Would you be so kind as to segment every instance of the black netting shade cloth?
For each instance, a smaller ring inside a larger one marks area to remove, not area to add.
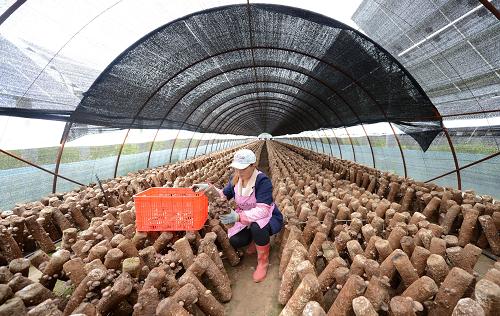
[[[143,37],[114,60],[95,81],[69,119],[77,123],[124,128],[159,128],[182,129],[204,132],[257,135],[265,131],[275,136],[296,133],[306,130],[352,126],[362,123],[393,122],[414,137],[425,151],[441,127],[441,117],[432,103],[411,75],[386,51],[362,34],[339,22],[315,13],[290,7],[262,4],[242,4],[215,8],[190,15],[160,27]]]

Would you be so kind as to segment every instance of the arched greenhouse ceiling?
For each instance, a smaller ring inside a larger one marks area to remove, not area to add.
[[[265,132],[278,135],[298,133],[302,131],[380,122],[392,122],[414,138],[425,150],[440,131],[443,115],[470,112],[477,118],[488,118],[487,113],[498,113],[499,67],[500,61],[498,43],[499,25],[496,17],[477,1],[452,1],[422,0],[416,1],[364,0],[352,18],[372,40],[358,31],[326,16],[292,7],[236,1],[210,2],[204,7],[193,7],[192,2],[138,1],[117,1],[17,1],[1,16],[7,18],[0,27],[3,66],[0,114],[52,119],[113,128],[171,128],[207,132],[255,135]],[[403,34],[385,33],[384,23],[396,23]],[[321,2],[313,11],[322,12]],[[446,55],[445,49],[453,50],[453,55]],[[436,19],[436,11],[446,18]],[[490,1],[497,8],[500,1]],[[21,35],[28,30],[31,37]],[[293,1],[280,1],[285,5]]]

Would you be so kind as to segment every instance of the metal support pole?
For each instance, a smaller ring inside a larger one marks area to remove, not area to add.
[[[356,162],[356,157],[354,148],[352,140],[350,135],[346,127],[344,127],[345,130],[349,139],[352,149],[353,154],[354,162]]]
[[[403,164],[404,170],[404,177],[406,178],[408,177],[406,163],[404,153],[398,136],[397,135],[393,126],[392,123],[388,122],[390,126],[399,148]]]
[[[181,130],[179,129],[172,145],[172,146],[171,150],[168,164],[170,164],[172,160],[173,151],[174,151],[177,140]]]
[[[447,128],[445,127],[442,121],[441,122],[441,126],[446,137],[448,141],[449,146],[453,156],[455,167],[457,179],[457,186],[458,190],[462,190],[461,176],[460,169],[455,149]]]
[[[320,153],[319,152],[319,148],[318,145],[316,141],[313,140],[315,139],[311,136],[312,137],[307,137],[310,139],[311,143],[315,145],[314,147],[316,147],[316,152]]]
[[[147,164],[146,168],[149,168],[150,164],[150,159],[152,151],[152,150],[154,146],[155,141],[160,129],[157,129],[157,130],[154,137],[150,147],[149,154],[148,152]]]
[[[324,134],[330,148],[330,152],[329,156],[333,156],[333,150],[331,146],[331,143],[325,131],[326,130],[322,130]]]
[[[198,148],[199,148],[204,136],[205,136],[205,133],[203,133],[202,136],[199,141],[197,146],[193,157],[196,157],[197,155]]]
[[[373,168],[376,168],[375,157],[374,158],[374,153],[370,138],[369,137],[363,124],[360,124],[364,132],[369,144],[371,152],[373,165]]]
[[[70,179],[61,175],[55,173],[38,165],[28,161],[22,158],[17,156],[14,154],[1,149],[0,148],[0,152],[5,154],[13,158],[21,161],[29,165],[46,172],[58,177],[76,184],[82,186],[84,186],[84,184],[78,182]]]
[[[210,147],[210,153],[214,152],[213,151],[213,145],[214,145],[216,140],[215,135],[217,134],[215,134]]]
[[[307,136],[307,140],[309,141],[307,141],[309,145],[310,150],[313,151],[314,151],[312,142],[311,138]]]
[[[492,3],[491,3],[487,0],[479,0],[483,5],[484,6],[493,14],[494,14],[497,19],[500,20],[500,13]]]
[[[193,134],[188,144],[188,146],[186,152],[185,159],[183,160],[187,160],[189,158],[187,158],[189,151],[192,141],[194,138],[196,132],[193,132]]]
[[[10,17],[10,15],[14,13],[20,6],[26,2],[26,0],[18,0],[15,2],[8,8],[4,12],[0,17],[0,25],[6,20]]]
[[[308,142],[305,137],[302,137],[304,144],[304,149],[309,149],[309,150],[311,149],[310,144],[309,142],[308,144]],[[307,145],[309,144],[309,146]]]
[[[59,173],[60,162],[61,160],[65,144],[69,135],[69,134],[72,124],[70,121],[69,123],[67,123],[63,131],[62,137],[61,139],[60,146],[56,159],[56,163],[54,173],[57,174]],[[52,193],[56,192],[58,176],[54,174]]]
[[[325,153],[325,149],[322,138],[321,137],[319,133],[320,132],[316,130],[317,135],[320,136],[317,138],[321,141],[322,151],[324,155]]]
[[[337,138],[333,128],[332,129],[332,133],[335,138],[336,141],[339,149],[340,159],[344,160],[343,159],[343,157],[341,148],[338,138]]]
[[[128,129],[123,141],[121,145],[118,153],[116,162],[114,172],[114,176],[112,177],[116,178],[117,176],[117,171],[121,155],[122,151],[129,133],[130,131],[130,129]]]
[[[482,158],[471,163],[465,165],[459,168],[458,170],[463,170],[472,166],[480,163],[500,155],[500,151],[497,151],[497,152],[488,156]],[[425,183],[427,183],[446,176],[456,172],[457,170],[457,169],[450,171],[435,177],[431,179],[425,181]]]

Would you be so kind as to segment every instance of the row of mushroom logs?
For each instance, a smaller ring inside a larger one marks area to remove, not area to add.
[[[498,227],[498,203],[487,196],[478,197],[471,191],[462,192],[416,182],[349,162],[274,142],[266,142],[275,199],[284,214],[287,224],[285,230],[278,236],[281,280],[279,300],[284,306],[282,315],[321,314],[327,310],[329,314],[450,314],[495,314],[498,307],[499,268],[497,263],[480,279],[472,269],[483,247],[494,253]],[[231,298],[231,289],[221,258],[225,257],[231,266],[239,263],[239,255],[230,245],[223,225],[218,222],[217,215],[228,207],[213,194],[211,200],[211,218],[200,232],[149,234],[135,232],[134,220],[135,212],[131,196],[151,186],[189,186],[195,183],[210,181],[221,187],[228,178],[232,149],[164,167],[141,171],[106,182],[102,193],[95,185],[48,197],[38,202],[20,205],[2,215],[0,285],[0,314],[29,315],[82,313],[89,315],[111,312],[115,315],[164,315],[202,312],[208,315],[224,314],[222,303]],[[63,280],[74,290],[68,298],[53,293]],[[43,273],[38,283],[28,277],[30,264]],[[29,261],[23,258],[23,253],[39,248]],[[259,152],[264,142],[251,144],[253,151]],[[62,239],[59,249],[53,246],[58,237]]]
[[[1,248],[4,263],[0,267],[0,315],[68,315],[72,314],[97,315],[185,315],[197,313],[208,315],[224,315],[223,303],[231,299],[232,293],[229,279],[221,258],[225,257],[230,265],[239,264],[240,256],[230,245],[225,228],[216,218],[216,211],[201,231],[177,232],[135,232],[135,208],[130,196],[152,186],[187,186],[212,179],[226,177],[234,148],[210,155],[163,167],[142,171],[105,182],[103,193],[96,185],[45,198],[38,202],[21,205],[3,215]],[[221,203],[211,200],[211,209],[223,208]],[[42,273],[38,280],[33,277],[33,267]],[[28,250],[37,250],[27,259],[22,256]],[[260,144],[251,144],[255,150],[259,150]],[[110,200],[115,202],[113,206],[108,205]],[[55,243],[60,238],[60,245]]]
[[[500,311],[500,262],[495,263],[482,278],[473,270],[482,250],[470,241],[477,240],[471,232],[482,227],[486,238],[492,244],[492,239],[483,223],[477,223],[478,215],[485,212],[484,199],[468,205],[468,196],[464,195],[460,205],[450,197],[443,212],[441,224],[436,223],[440,205],[434,197],[418,208],[417,196],[422,197],[426,194],[401,194],[391,189],[388,197],[380,190],[389,175],[349,162],[336,160],[289,145],[269,143],[268,149],[276,200],[286,219],[286,227],[281,236],[279,272],[281,279],[278,301],[285,306],[280,315],[375,315],[379,314],[402,315],[498,315]],[[408,180],[397,188],[405,187],[407,191],[427,192],[428,188]],[[463,219],[458,223],[457,209],[463,214]],[[460,224],[457,236],[453,233],[457,224]],[[499,204],[492,204],[496,213]],[[371,182],[377,183],[368,191]],[[395,188],[392,181],[387,187]],[[357,178],[369,180],[355,182]],[[469,213],[475,214],[473,222]],[[445,197],[447,192],[439,191]]]
[[[219,187],[223,186],[229,177],[230,170],[228,166],[237,147],[223,151],[158,168],[143,170],[107,181],[103,185],[104,193],[96,183],[69,192],[52,194],[38,201],[18,204],[11,210],[0,212],[0,264],[4,265],[14,259],[22,257],[39,249],[49,253],[53,252],[57,249],[55,245],[63,236],[63,231],[70,228],[74,228],[80,231],[88,228],[92,218],[105,216],[108,212],[114,215],[124,210],[133,210],[133,203],[132,196],[151,187],[190,187],[193,183],[210,182]],[[250,144],[248,148],[258,151],[262,144]],[[127,233],[133,233],[135,228],[132,224],[125,228]]]

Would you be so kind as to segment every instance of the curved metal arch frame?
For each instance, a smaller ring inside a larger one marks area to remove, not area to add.
[[[224,128],[228,128],[232,122],[237,121],[239,122],[239,117],[234,116],[236,117],[225,121],[220,121],[219,124],[222,124],[226,127]],[[249,112],[244,109],[239,112],[239,116],[240,115],[247,113],[248,113]],[[270,109],[274,109],[276,113],[277,108],[278,109],[283,109],[279,107],[270,107]],[[250,113],[253,113],[261,115],[264,113],[262,112],[258,113],[254,111]],[[291,114],[290,112],[286,112],[278,111],[285,114]],[[291,116],[295,119],[299,118],[300,117]],[[290,117],[290,115],[287,115],[282,117]],[[299,121],[297,122],[300,124],[303,122]],[[255,107],[250,108],[253,110],[254,108]],[[231,132],[233,130],[227,130]]]
[[[285,69],[294,72],[298,73],[305,76],[313,79],[321,84],[341,98],[346,105],[353,113],[361,124],[361,120],[357,114],[352,107],[348,104],[346,100],[341,96],[332,88],[320,79],[317,78],[309,74],[304,73],[290,68],[282,67],[271,67],[265,66],[266,68]],[[257,83],[267,83],[267,82],[286,85],[293,87],[302,91],[303,92],[313,96],[317,99],[321,101],[326,107],[332,111],[339,120],[345,127],[345,124],[336,111],[329,107],[327,100],[323,100],[322,98],[317,96],[311,92],[305,90],[298,86],[287,83],[271,81],[266,81],[262,80]],[[363,128],[371,148],[371,142],[366,131],[363,126]],[[209,99],[218,94],[214,94],[201,103],[202,104]],[[220,91],[224,91],[231,88],[231,87],[222,90]],[[248,83],[243,83],[239,85],[250,84]],[[373,149],[372,152],[373,154]]]
[[[329,144],[332,155],[333,155],[333,149],[332,149],[330,140],[328,135],[327,135],[325,130],[323,130],[323,132],[327,141]],[[344,159],[342,157],[342,153],[340,145],[338,140],[336,136],[335,137],[335,133],[333,133],[333,134],[335,138],[336,142],[338,146],[340,157],[340,159]],[[332,131],[333,132],[333,128]]]
[[[158,92],[171,80],[176,77],[181,73],[199,63],[210,59],[211,58],[219,57],[222,55],[234,52],[243,51],[252,49],[259,50],[270,50],[283,51],[300,55],[305,56],[309,58],[317,61],[324,64],[340,73],[361,89],[375,105],[380,106],[376,100],[363,85],[344,70],[337,65],[333,64],[318,57],[304,52],[288,48],[284,48],[269,46],[258,46],[250,48],[248,47],[228,50],[215,54],[191,64],[181,70],[159,86],[152,94],[145,103],[149,102],[150,99]],[[441,118],[440,115],[435,118]],[[381,109],[381,112],[386,112]],[[389,122],[389,121],[386,117],[386,121]],[[402,67],[401,69],[403,72],[404,70]],[[249,68],[248,66],[243,68]],[[408,78],[412,78],[409,75]],[[146,104],[143,104],[142,108]],[[425,96],[425,93],[422,94]]]
[[[312,145],[313,144],[315,145],[313,146],[317,149],[315,150],[318,154],[319,152],[319,147],[317,143],[314,139],[314,137],[315,136],[311,135],[306,136],[308,137]]]
[[[132,124],[146,105],[158,91],[171,80],[176,77],[181,73],[198,63],[233,51],[239,51],[249,49],[258,49],[281,50],[298,54],[299,55],[303,55],[316,60],[325,64],[341,73],[348,78],[364,92],[381,111],[386,119],[386,121],[390,123],[385,112],[375,99],[368,92],[361,84],[340,68],[315,56],[302,52],[290,49],[271,47],[251,47],[249,48],[243,48],[232,50],[230,50],[213,55],[207,57],[188,66],[170,78],[156,89],[155,93],[151,94],[134,117]],[[402,156],[403,163],[405,171],[405,177],[407,176],[405,159],[399,140],[391,124],[391,128],[400,148],[400,152]],[[372,145],[364,127],[363,128],[371,149],[373,163],[375,167],[375,160]],[[162,122],[164,121],[170,112],[175,106],[174,104],[167,112],[165,116],[162,120]],[[348,133],[353,151],[354,158],[356,162],[354,148],[351,137]],[[362,125],[362,123],[357,114],[353,111],[356,116]],[[119,159],[117,159],[117,166],[119,162]],[[349,107],[348,103],[344,101]],[[183,127],[186,121],[182,125]]]
[[[311,149],[308,147],[308,143],[305,138],[306,137],[301,136],[300,138],[302,142],[302,147],[305,149]]]
[[[404,72],[417,89],[425,96],[425,93],[418,83],[396,58],[395,58],[381,46],[362,33],[340,22],[327,17],[321,16],[320,14],[314,13],[314,18],[327,19],[331,20],[330,23],[335,21],[335,26],[331,25],[332,27],[347,31],[352,32],[381,51]],[[230,7],[231,5],[210,9],[192,13],[174,20],[150,32],[134,43],[128,49],[123,52],[109,65],[105,69],[98,77],[92,85],[99,84],[103,79],[103,74],[113,67],[116,63],[114,62],[123,58],[127,52],[138,46],[151,36],[160,32],[176,22],[182,21],[195,16],[218,10],[225,7]],[[247,2],[247,12],[251,18],[250,9],[251,11],[249,2]],[[251,44],[251,50],[260,48]],[[204,58],[204,60],[217,56],[218,54]],[[249,21],[250,31],[252,31],[252,26],[250,18]],[[298,9],[290,7],[292,9],[298,12]],[[236,50],[227,50],[231,52]],[[182,69],[178,74],[183,71]],[[232,5],[233,6],[239,6],[237,5]]]
[[[283,101],[283,99],[277,98],[267,98],[269,99],[266,99],[271,101],[270,103],[276,104],[275,108],[279,109],[284,110],[286,106],[278,102],[279,103],[273,102],[276,101]],[[228,122],[223,120],[218,117],[219,118],[216,127],[219,128],[219,126],[224,126],[224,124]],[[245,104],[251,104],[255,103],[255,99],[253,99],[245,101]],[[229,116],[235,114],[231,112],[224,115],[224,119]],[[299,115],[299,116],[294,118],[300,118],[300,117],[300,113],[294,112],[293,111],[293,116],[298,115]],[[302,125],[303,121],[304,120],[302,120],[298,122]],[[303,125],[303,128],[307,128],[306,125]],[[215,121],[211,123],[212,125],[216,122]],[[290,104],[292,103],[287,103]]]
[[[173,143],[172,146],[169,157],[169,160],[168,164],[170,164],[172,159],[173,152],[175,148],[175,146],[177,142],[178,137],[180,133],[181,129],[179,129],[177,133]]]
[[[149,168],[150,164],[150,160],[152,152],[152,150],[154,146],[154,144],[160,129],[157,129],[155,134],[151,143],[150,149],[148,155],[146,168]]]
[[[308,143],[305,138],[306,137],[301,136],[301,137],[298,138],[300,139],[302,143],[302,147],[305,149],[308,149]]]
[[[161,125],[162,125],[168,115],[182,99],[184,96],[188,94],[191,90],[187,92],[182,96],[182,97],[178,99],[174,105],[167,111],[160,124]],[[151,99],[152,99],[153,95],[151,95],[141,108],[134,118],[134,120],[145,107],[147,102]],[[309,77],[311,77],[311,76],[292,69],[288,69],[289,71],[293,71]],[[181,129],[185,124],[186,120],[194,113],[194,109],[182,124]],[[337,117],[342,123],[343,121],[338,115],[335,111],[332,110]],[[329,85],[324,84],[322,84],[331,90],[335,91],[328,86]],[[117,166],[118,165],[119,161],[119,157],[116,163]],[[203,105],[203,101],[201,104],[196,107],[197,110],[202,103]],[[171,156],[173,155],[170,155],[169,164],[171,161]],[[314,78],[317,82],[319,80],[315,78]],[[176,142],[177,141],[174,141],[174,147]],[[116,171],[118,167],[116,166],[115,169]],[[172,77],[172,78],[168,80],[171,80],[175,77]],[[155,145],[153,141],[152,146]],[[221,75],[222,74],[217,74],[217,76]],[[173,149],[170,153],[172,154]],[[250,67],[244,67],[246,68],[244,69],[248,68]],[[159,91],[160,89],[156,90]],[[331,107],[326,106],[329,108]]]
[[[333,155],[333,150],[332,145],[324,130],[321,130],[325,136],[325,138],[327,142],[330,149],[330,153],[329,156],[333,156],[334,154]],[[321,139],[323,138],[320,135]],[[318,130],[318,134],[319,136],[319,132]]]
[[[305,112],[300,108],[294,108],[288,103],[287,103],[281,99],[273,98],[261,98],[262,103],[274,105],[278,108],[280,108],[285,109],[277,106],[280,105],[294,109],[292,110],[298,110],[292,112],[294,113],[306,115],[307,115],[307,112]],[[255,104],[255,99],[251,99],[251,100],[236,104],[232,106],[234,110],[241,108],[239,107],[251,106]],[[213,124],[219,119],[219,123],[217,123],[216,128],[220,124],[224,122],[224,120],[219,118],[221,117],[219,116],[218,116],[213,119],[210,122],[208,126],[210,126]],[[306,120],[310,120],[308,117]],[[224,118],[228,116],[227,114]]]
[[[315,138],[311,135],[310,137],[311,141],[315,144],[316,150],[319,154],[319,145],[318,145],[316,140],[313,139]]]
[[[243,103],[238,104],[234,106],[236,111],[236,107],[239,108],[243,108],[236,113],[239,114],[241,110],[242,111],[250,107],[254,109],[255,102],[256,104],[255,100],[251,100]],[[284,108],[277,105],[283,105],[280,103],[275,102],[276,100],[271,99],[267,99],[264,101],[260,103],[262,103],[271,105],[271,107],[278,109],[284,109]],[[292,115],[295,119],[299,119],[301,118],[300,113],[298,113],[294,111],[295,112],[287,112],[294,115]],[[223,120],[219,120],[219,121],[216,126],[218,128],[220,124],[224,124],[228,121],[224,119],[230,115],[225,115]],[[215,120],[212,120],[211,124],[215,123]],[[217,117],[217,119],[219,118],[221,117]],[[233,114],[234,112],[230,113]]]
[[[297,139],[298,145],[300,147],[304,147],[305,149],[305,145],[303,143],[303,139],[300,137],[295,138]]]
[[[131,129],[129,128],[127,131],[123,141],[119,149],[115,165],[114,174],[114,176],[112,177],[116,178],[117,176],[117,172],[121,155],[122,152],[127,139],[129,133]]]
[[[344,97],[343,97],[334,89],[327,83],[320,79],[312,75],[312,73],[307,73],[300,70],[282,66],[278,66],[272,65],[270,66],[266,65],[264,66],[260,65],[254,67],[261,68],[266,68],[285,69],[291,72],[295,72],[307,77],[311,78],[320,83],[329,90],[339,97],[355,116],[358,120],[359,124],[361,125],[369,144],[372,155],[373,166],[375,167],[375,161],[374,154],[372,146],[371,141],[366,131],[360,118]],[[175,103],[170,110],[171,110],[187,95],[201,84],[207,81],[217,77],[223,75],[228,72],[245,69],[251,68],[251,66],[241,67],[233,68],[228,71],[223,73],[219,73],[208,78],[198,84],[189,90],[180,98]],[[333,112],[345,127],[345,124],[336,111],[331,108],[327,105],[328,101],[324,101],[325,106]],[[210,96],[200,103],[198,107],[212,97],[219,93],[215,93]],[[305,55],[300,52],[295,51],[292,52],[298,55]],[[292,86],[298,88],[297,86],[292,85],[288,83],[281,83],[283,84]],[[314,95],[310,92],[307,92],[303,89],[300,90],[303,91],[312,95]],[[329,64],[325,62],[321,59],[318,59],[323,62],[329,66]],[[220,91],[224,91],[232,87],[229,87]],[[322,98],[315,96],[317,99],[322,100]],[[335,67],[330,67],[332,68],[338,71]],[[271,48],[277,50],[281,49]],[[314,58],[307,55],[307,57]]]
[[[351,147],[352,149],[354,162],[357,162],[356,157],[356,155],[354,147],[351,136],[350,135],[348,129],[347,131],[347,127],[344,126],[344,128],[345,130],[351,145]]]
[[[338,139],[333,128],[331,129],[332,131],[332,133],[335,138],[336,141],[339,149],[340,157],[342,159],[343,159],[342,156],[342,152],[340,144]],[[326,131],[325,134],[326,136]]]
[[[303,142],[304,146],[304,148],[310,150],[312,149],[311,145],[307,139],[305,138],[307,137],[302,136],[301,138]]]
[[[193,142],[194,137],[197,132],[196,130],[194,133],[193,131],[193,134],[188,144],[188,146],[186,150],[186,154],[184,160],[185,160],[189,159],[187,157],[189,153],[189,150],[191,146],[192,140]]]
[[[282,91],[277,91],[280,89],[271,88],[267,88],[265,89],[260,89],[259,93],[261,94],[266,93],[274,93],[282,95],[285,95],[291,98],[299,100],[301,103],[305,104],[314,109],[318,116],[321,117],[321,115],[320,111],[313,106],[312,107],[311,103],[296,96]],[[244,91],[240,91],[245,93],[235,95],[234,97],[222,103],[218,103],[216,107],[217,109],[221,109],[221,111],[225,111],[226,110],[222,107],[226,106],[224,105],[231,106],[229,103],[235,99],[245,96],[254,94],[258,94],[258,93],[254,91],[250,92]],[[213,113],[215,112],[213,111],[209,111],[209,116]],[[255,83],[251,83],[249,84],[253,84]],[[292,104],[290,105],[294,105],[296,104]],[[313,118],[317,119],[316,117]],[[297,107],[299,107],[298,104]],[[324,115],[323,118],[324,120]]]
[[[450,148],[452,153],[452,156],[454,161],[456,174],[457,180],[457,187],[460,191],[462,187],[461,177],[461,173],[460,171],[461,169],[459,165],[458,160],[454,146],[453,142],[446,127],[445,127],[443,122],[441,120],[441,126],[446,137]]]
[[[264,84],[271,83],[273,84],[289,86],[299,90],[304,93],[312,96],[316,99],[317,99],[326,106],[333,112],[334,112],[334,110],[329,108],[329,106],[327,105],[325,100],[309,91],[308,91],[297,85],[291,84],[287,82],[283,82],[275,80],[260,80],[256,82],[243,82],[226,88],[218,91],[219,92],[214,93],[209,97],[202,101],[200,104],[201,105],[208,101],[210,99],[214,97],[218,96],[219,93],[224,92],[230,89],[240,86],[254,84]],[[286,68],[269,67],[269,68],[284,69],[288,69]],[[299,73],[301,72],[296,72]]]
[[[318,152],[319,154],[318,147],[316,146],[313,147],[313,143],[315,145],[313,140],[312,137],[308,136],[304,136],[309,140],[310,148],[311,146],[311,151]],[[316,149],[313,148],[316,147]]]
[[[320,132],[316,130],[316,132],[318,136],[318,138],[321,143],[322,149],[322,153],[325,154],[326,154],[324,144],[322,139],[319,133]]]
[[[190,140],[187,148],[186,155],[184,160],[186,160],[189,152],[190,146],[191,148],[191,143],[194,138],[195,133],[197,133],[197,130],[193,132],[193,135]],[[277,113],[292,114],[292,112],[286,112],[274,111]],[[244,110],[252,110],[254,109],[253,107],[249,109],[248,108]],[[269,107],[265,109],[270,109],[270,108],[274,109],[274,107]],[[195,156],[193,157],[196,157],[196,154],[197,150],[195,152]],[[259,106],[260,107],[261,107],[260,103]],[[203,135],[202,137],[200,140],[203,138]],[[197,147],[198,149],[198,146]]]
[[[348,78],[365,92],[369,97],[377,106],[381,111],[386,119],[387,122],[389,122],[385,111],[379,106],[377,101],[370,95],[369,95],[367,90],[363,87],[348,74],[336,66],[312,55],[297,51],[289,49],[278,48],[274,47],[266,47],[264,48],[260,47],[256,47],[256,49],[283,50],[300,55],[303,55],[316,60],[325,64],[341,73]],[[332,91],[343,100],[356,117],[361,125],[363,124],[357,114],[345,99],[341,95],[328,85],[324,84],[326,87]],[[362,127],[371,149],[373,164],[375,168],[375,160],[372,145],[364,126]],[[188,69],[199,62],[197,62],[196,62],[178,73],[172,77],[159,88],[157,88],[157,91],[160,91],[162,87],[179,74]],[[167,112],[165,116],[162,120],[162,123],[166,118],[172,109],[173,110],[178,102],[186,95],[190,92],[188,91],[184,96],[179,99]],[[134,118],[134,120],[146,105],[154,96],[154,94],[152,94],[140,109]],[[296,69],[284,68],[290,71],[294,71],[300,73],[305,76],[312,77],[311,75],[297,71]],[[401,147],[400,149],[403,159],[403,163],[406,169],[406,164],[403,155]],[[218,56],[217,54],[200,61],[200,62]],[[233,50],[229,50],[220,54],[221,55],[227,53],[231,52]],[[397,138],[396,134],[394,130],[391,125],[391,128],[396,138]],[[322,82],[322,80],[313,77],[316,81]],[[336,116],[342,121],[339,116],[335,111]],[[222,74],[218,74],[212,77],[215,77]],[[329,106],[326,107],[333,111]],[[399,139],[397,144],[400,146]],[[201,83],[211,79],[209,78]],[[350,140],[351,144],[352,146],[352,140]],[[407,176],[406,171],[404,175]],[[247,50],[245,49],[238,49],[241,50]],[[191,112],[190,116],[194,112]],[[355,156],[355,152],[353,155]],[[345,129],[345,123],[344,126]],[[354,153],[354,147],[353,150]]]
[[[356,157],[355,159],[356,156],[354,148],[352,141],[352,140],[348,131],[345,127],[344,125],[344,127],[345,129],[350,141],[353,152],[353,156],[355,161],[356,161]]]
[[[302,137],[297,137],[299,143],[299,147],[306,148],[306,146]]]
[[[282,79],[282,77],[278,77],[273,80],[265,79],[267,80],[260,80],[252,82],[248,81],[241,82],[219,90],[211,95],[200,102],[201,105],[206,102],[210,99],[216,96],[220,93],[228,90],[235,87],[239,86],[253,83],[257,84],[262,83],[269,83],[280,84],[290,86],[300,90],[305,93],[313,96],[324,103],[328,103],[328,101],[321,98],[310,91],[303,89],[303,87],[299,85],[290,83],[289,81],[279,81],[276,79]],[[291,68],[282,66],[276,66],[260,65],[255,67],[260,69],[260,68],[283,69],[289,71],[293,73],[297,73],[306,77],[312,79],[316,81],[325,87],[329,90],[335,93],[336,91],[330,87],[325,83],[321,80],[311,75],[296,69]],[[208,80],[236,71],[241,70],[245,70],[249,68],[245,66],[232,69],[223,73],[218,74],[208,79]],[[180,100],[200,86],[200,85],[195,86],[181,97]],[[332,112],[333,110],[327,106]],[[199,84],[207,82],[205,81]]]
[[[273,93],[279,95],[283,95],[293,99],[299,100],[302,103],[306,105],[310,106],[310,103],[302,99],[291,94],[289,94],[279,91],[265,90],[261,90],[261,95],[267,93]],[[216,119],[218,119],[222,121],[222,118],[235,113],[232,112],[227,112],[222,116],[217,116]],[[236,96],[234,99],[241,97],[248,96],[249,96],[256,93],[254,92],[249,92],[251,93],[247,93]],[[252,99],[247,99],[242,102],[249,102],[257,100],[259,98],[250,98]],[[230,100],[218,105],[222,108],[226,104],[232,101],[233,100]],[[295,105],[295,104],[291,102],[286,102],[291,105],[289,106],[291,107]],[[267,97],[267,99],[275,99],[274,97]],[[215,120],[212,121],[211,124],[215,124]],[[277,100],[285,101],[283,99],[276,99]],[[305,129],[308,126],[304,126]]]
[[[391,128],[394,133],[396,140],[397,138],[398,146],[400,147],[400,151],[402,155],[403,162],[405,170],[406,172],[406,165],[404,161],[404,155],[402,151],[400,143],[398,137],[397,137],[393,127],[392,126],[391,122],[387,121],[391,126]],[[377,44],[370,41],[370,43],[371,43],[378,47],[378,45]],[[252,47],[252,49],[259,49],[256,47]],[[405,71],[406,72],[403,67],[401,67],[403,71]],[[411,76],[408,76],[412,81],[413,83]],[[406,173],[405,171],[405,176],[407,176]],[[449,144],[451,140],[449,139]],[[351,141],[351,146],[352,144],[352,139]],[[117,165],[115,169],[116,171],[117,167]],[[373,154],[373,150],[372,148],[372,152]],[[117,164],[118,166],[118,162],[117,160]],[[419,85],[416,86],[419,88],[421,88],[417,86]],[[449,136],[446,137],[449,138]],[[212,57],[214,56],[209,56]],[[445,133],[447,134],[446,131]],[[353,151],[354,153],[354,148]],[[386,116],[385,114],[384,116]],[[452,146],[451,144],[450,146]],[[141,110],[142,112],[142,109]],[[366,131],[365,132],[366,134]],[[125,141],[124,142],[125,144]],[[453,149],[452,150],[453,152]],[[458,170],[458,167],[457,168]],[[460,187],[460,184],[459,185]]]
[[[202,133],[202,136],[199,141],[197,146],[193,157],[196,157],[197,156],[198,148],[199,148],[202,141],[205,135],[205,134],[209,134],[207,133]]]
[[[197,64],[215,57],[229,53],[238,51],[242,51],[250,49],[262,49],[284,51],[293,53],[305,56],[318,61],[327,65],[331,68],[336,70],[352,81],[356,86],[360,87],[363,92],[367,95],[372,102],[377,105],[382,112],[387,122],[389,122],[388,118],[385,112],[378,104],[378,103],[368,92],[364,87],[347,73],[341,69],[339,67],[310,54],[303,52],[291,49],[274,47],[251,47],[249,48],[241,48],[229,50],[212,55],[195,62],[189,65],[172,76],[157,87],[151,94],[139,109],[133,119],[133,123],[137,117],[151,99],[169,82],[183,72]],[[174,104],[167,112],[165,116],[164,120],[175,106]]]
[[[302,147],[302,140],[298,137],[292,137],[297,147]]]
[[[237,120],[233,120],[230,125],[228,125],[229,130],[227,130],[231,133],[235,131],[237,131],[240,129],[237,127],[245,126],[251,123],[247,122],[243,122],[243,123]],[[284,113],[280,111],[277,111],[273,109],[269,109],[265,112],[270,114],[270,116],[268,117],[275,119],[282,119],[284,115],[283,116]],[[264,113],[264,111],[261,111],[261,113]]]
[[[308,139],[307,144],[308,142],[311,151],[314,151],[311,140],[309,137],[305,136],[304,137],[305,140],[307,138]]]
[[[214,152],[213,151],[213,146],[215,142],[215,138],[214,138],[211,144],[210,149],[210,153]]]
[[[209,143],[207,143],[207,146],[203,154],[204,155],[206,155],[208,150],[209,144],[211,147],[211,143],[212,144],[214,139],[212,139],[214,138],[210,139]],[[210,134],[212,134],[211,132]]]
[[[451,147],[453,143],[452,142],[447,131],[445,129],[444,131],[446,136],[448,140],[448,142],[450,146]],[[461,186],[459,178],[460,178],[459,174],[458,170],[457,172],[457,179],[459,183],[459,187]],[[454,152],[454,148],[449,148],[451,149],[454,156],[455,161],[456,159],[456,154]],[[457,163],[455,163],[456,167],[456,169],[459,170]],[[23,1],[17,1],[20,2],[25,2]],[[151,147],[152,149],[153,144],[153,142]],[[392,129],[392,124],[391,127]]]
[[[231,120],[225,122],[223,123],[227,125],[228,131],[230,133],[235,132],[237,131],[232,128],[233,127],[233,123],[237,124],[241,124],[239,120],[238,119],[242,116],[238,116]],[[274,113],[284,114],[280,117],[286,117],[289,112],[276,111],[276,109],[272,108],[270,108],[268,109]],[[253,111],[253,109],[248,109],[253,113],[257,114],[261,114],[261,112],[257,111]],[[246,110],[243,110],[243,111],[239,113],[244,114],[245,114],[250,111]],[[248,125],[249,120],[251,123],[251,120],[246,119]]]
[[[65,126],[58,151],[56,158],[56,162],[55,165],[53,182],[52,193],[56,193],[57,187],[58,177],[60,164],[66,141],[67,141],[72,124],[71,122]]]

